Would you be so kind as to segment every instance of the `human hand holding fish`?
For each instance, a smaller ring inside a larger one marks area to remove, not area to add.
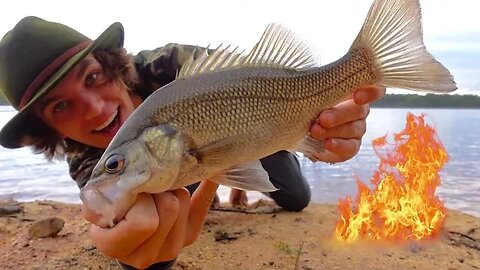
[[[182,248],[194,242],[200,234],[204,221],[217,190],[218,184],[210,181],[203,181],[191,196],[185,188],[154,194],[143,193],[138,195],[137,199],[121,221],[114,228],[102,228],[95,225],[90,226],[90,238],[95,246],[105,255],[115,258],[121,262],[140,269],[150,266],[154,263],[172,260],[176,258]],[[98,223],[100,216],[83,203],[82,212],[84,218],[94,224]]]
[[[313,138],[324,142],[325,151],[318,152],[314,154],[314,158],[319,161],[329,162],[332,163],[345,161],[351,158],[357,154],[360,148],[362,138],[366,131],[366,118],[369,113],[369,104],[378,100],[385,95],[386,88],[382,86],[368,86],[357,89],[353,94],[352,97],[338,104],[330,109],[325,110],[320,113],[316,121],[310,129],[310,134]]]

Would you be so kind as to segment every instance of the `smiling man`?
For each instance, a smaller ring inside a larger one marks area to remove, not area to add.
[[[77,65],[47,94],[34,106],[35,114],[49,126],[54,129],[62,136],[94,147],[105,148],[121,126],[132,112],[142,101],[138,95],[128,91],[125,83],[120,79],[112,79],[112,74],[107,74],[103,66],[92,54],[89,54]]]

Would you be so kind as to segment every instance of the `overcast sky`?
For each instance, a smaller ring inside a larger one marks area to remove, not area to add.
[[[84,0],[80,1],[24,0],[3,0],[0,21],[0,36],[2,36],[22,18],[29,15],[34,15],[48,20],[60,22],[72,27],[93,39],[112,23],[118,21],[123,24],[126,32],[125,41],[125,48],[133,53],[146,49],[152,49],[171,42],[190,44],[204,46],[211,44],[213,48],[220,43],[238,45],[243,49],[249,50],[260,37],[265,27],[271,22],[280,22],[291,29],[308,42],[318,54],[323,64],[333,61],[340,57],[347,51],[361,26],[371,4],[372,0],[287,0],[264,0],[246,1],[208,0],[184,1],[180,0],[164,1],[120,1]],[[422,7],[425,44],[432,54],[452,72],[460,89],[459,93],[473,93],[480,94],[480,18],[480,0],[420,0]]]

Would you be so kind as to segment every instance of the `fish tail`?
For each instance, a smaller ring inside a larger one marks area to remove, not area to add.
[[[357,37],[350,48],[350,52],[360,49],[366,49],[373,63],[375,72],[380,79],[380,83],[388,87],[408,89],[418,91],[424,91],[444,93],[456,90],[457,86],[450,72],[429,53],[424,45],[421,21],[421,8],[418,0],[375,0]]]

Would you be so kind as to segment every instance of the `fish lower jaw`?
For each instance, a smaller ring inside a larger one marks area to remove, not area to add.
[[[96,188],[86,185],[80,192],[80,197],[82,201],[87,207],[95,212],[99,216],[94,222],[98,227],[104,228],[113,227],[115,224],[115,215],[112,203],[103,193]]]

